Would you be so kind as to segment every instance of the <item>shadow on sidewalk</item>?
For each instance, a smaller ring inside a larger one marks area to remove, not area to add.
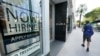
[[[50,54],[50,56],[56,56],[60,51],[63,47],[65,42],[57,41],[53,41],[55,42],[51,43]]]

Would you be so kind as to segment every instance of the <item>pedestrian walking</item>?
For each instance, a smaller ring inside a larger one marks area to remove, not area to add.
[[[85,40],[87,40],[87,47],[86,51],[89,52],[89,48],[91,40],[92,35],[94,34],[93,29],[90,23],[88,22],[90,21],[86,21],[86,23],[83,27],[83,41],[82,46],[85,47]]]

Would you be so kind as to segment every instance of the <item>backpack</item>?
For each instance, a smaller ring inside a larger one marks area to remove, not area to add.
[[[92,26],[90,24],[86,24],[84,27],[84,35],[86,36],[90,36],[94,34]]]

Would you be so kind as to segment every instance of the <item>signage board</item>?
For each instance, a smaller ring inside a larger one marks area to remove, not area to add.
[[[2,4],[4,11],[4,18],[1,19],[2,24],[0,25],[2,25],[3,41],[4,46],[5,54],[9,56],[27,56],[37,51],[38,49],[40,52],[41,46],[40,40],[40,36],[41,38],[40,33],[41,30],[40,29],[41,13],[37,11],[31,10],[33,9],[32,6],[33,7],[31,3],[29,2],[32,0],[21,0],[23,1],[19,0],[3,0],[2,3]],[[39,5],[40,4],[40,0],[36,3]],[[36,7],[39,8],[40,11],[42,9],[38,6]],[[37,0],[33,0],[35,1]],[[30,7],[31,6],[31,9]]]

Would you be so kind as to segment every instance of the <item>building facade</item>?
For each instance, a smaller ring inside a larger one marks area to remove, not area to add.
[[[49,17],[50,21],[49,19],[50,23],[49,21],[50,25],[50,39],[52,43],[54,40],[66,41],[66,34],[71,32],[74,26],[74,20],[75,22],[74,17],[74,7],[73,3],[74,5],[74,0],[50,0],[49,4],[50,2],[49,7],[50,8],[49,11],[50,12],[49,15],[50,13]]]
[[[63,41],[65,42],[67,37],[66,36],[67,33],[71,32],[73,27],[74,17],[72,1],[70,0],[0,0],[0,52],[1,56],[44,56],[49,55],[50,51],[50,43],[52,43],[56,40]]]

